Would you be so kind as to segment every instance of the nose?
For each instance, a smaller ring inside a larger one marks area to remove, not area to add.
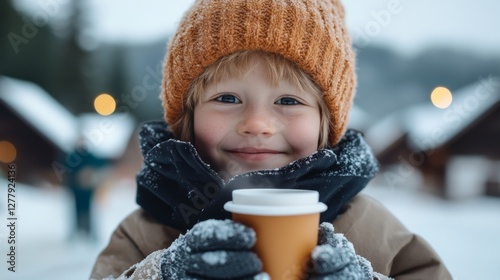
[[[266,110],[248,109],[242,114],[242,118],[238,124],[238,132],[240,135],[253,136],[268,136],[273,135],[276,131],[277,126],[276,121],[276,117],[271,113]]]

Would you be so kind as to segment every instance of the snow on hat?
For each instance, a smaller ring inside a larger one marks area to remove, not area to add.
[[[170,125],[176,123],[181,117],[191,81],[201,74],[205,68],[223,56],[242,50],[259,50],[278,54],[296,63],[320,86],[324,93],[323,98],[329,109],[331,118],[330,123],[329,145],[335,145],[344,134],[356,86],[355,59],[351,44],[351,38],[346,29],[344,8],[338,0],[197,0],[183,17],[175,34],[172,38],[165,58],[162,89],[161,96],[165,110],[165,118]]]

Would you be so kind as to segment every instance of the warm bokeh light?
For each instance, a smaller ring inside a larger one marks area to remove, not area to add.
[[[451,105],[453,98],[452,94],[450,90],[444,87],[437,87],[432,91],[431,96],[431,101],[434,106],[441,109],[445,109],[449,107]]]
[[[0,141],[0,162],[6,163],[10,163],[14,161],[15,161],[17,154],[16,148],[15,147],[11,142],[7,141]]]
[[[98,114],[105,116],[112,114],[115,110],[116,108],[116,102],[114,98],[111,95],[103,93],[96,97],[94,104],[95,109]]]

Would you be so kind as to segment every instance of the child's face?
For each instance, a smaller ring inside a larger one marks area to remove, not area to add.
[[[241,79],[233,78],[226,81],[208,85],[199,103],[194,108],[194,144],[202,158],[226,178],[254,170],[271,169],[281,167],[295,160],[308,156],[318,149],[320,126],[320,110],[316,99],[312,93],[301,92],[286,81],[281,81],[277,87],[271,86],[266,78],[264,68],[258,63]]]

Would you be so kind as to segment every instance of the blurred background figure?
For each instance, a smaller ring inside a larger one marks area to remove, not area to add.
[[[88,149],[84,139],[81,136],[75,147],[66,157],[75,163],[75,167],[68,171],[65,183],[73,195],[74,203],[75,225],[70,237],[70,241],[76,238],[82,238],[96,243],[98,237],[94,227],[94,223],[92,217],[92,205],[95,193],[98,187],[102,186],[107,173],[107,163],[105,159],[95,156],[92,151]]]

